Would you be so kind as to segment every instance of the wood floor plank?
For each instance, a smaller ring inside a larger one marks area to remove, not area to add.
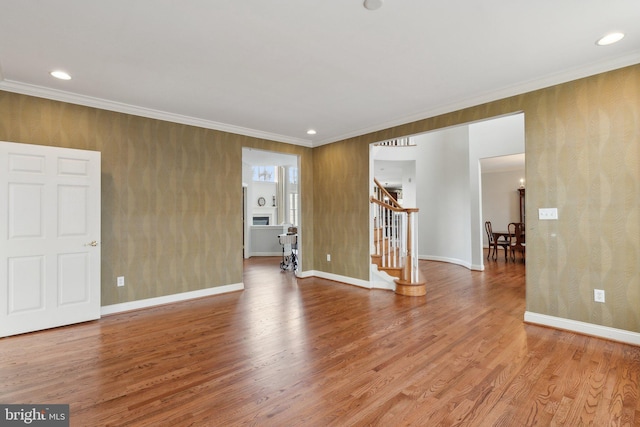
[[[640,425],[640,351],[637,347],[522,323],[525,307],[525,264],[491,260],[483,273],[451,264],[420,261],[421,275],[427,279],[426,297],[403,297],[384,290],[369,290],[317,278],[297,279],[289,272],[280,272],[278,257],[258,257],[245,261],[244,291],[107,316],[98,321],[0,339],[0,402],[5,403],[70,403],[72,426],[405,426]]]

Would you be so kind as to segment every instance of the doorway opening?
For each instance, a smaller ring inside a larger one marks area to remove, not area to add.
[[[301,226],[300,167],[300,156],[245,147],[242,152],[243,218],[243,257],[246,259],[259,256],[266,257],[281,256],[283,249],[278,236],[282,234],[293,233],[297,234],[298,266],[302,262],[301,246],[302,230]]]
[[[398,151],[403,157],[392,160],[398,162],[415,161],[414,176],[398,176],[396,181],[411,183],[409,188],[399,188],[404,198],[409,199],[415,193],[415,205],[418,209],[418,259],[442,261],[461,265],[472,270],[484,270],[484,234],[481,167],[480,159],[519,154],[524,156],[525,148],[524,113],[519,112],[512,114],[402,138],[411,140],[409,146],[384,147]],[[377,169],[382,164],[386,170],[393,170],[394,163],[388,163],[389,155],[377,156],[372,143],[370,159],[371,182]],[[523,169],[512,189],[515,198],[521,179],[527,180]],[[406,163],[397,163],[397,169],[407,173]],[[372,218],[370,229],[375,229]],[[390,177],[389,182],[395,181]],[[371,281],[375,280],[372,274]]]
[[[501,240],[505,242],[509,240],[508,228],[510,223],[518,223],[525,224],[525,205],[524,201],[525,193],[525,153],[480,159],[481,173],[481,195],[482,223],[490,222],[494,241],[497,236],[502,236]],[[501,253],[496,257],[484,258],[484,263],[489,262],[494,258],[500,262],[508,259],[507,247],[502,246],[500,252],[504,249],[504,258]],[[489,249],[489,236],[487,231],[483,237],[483,248]]]

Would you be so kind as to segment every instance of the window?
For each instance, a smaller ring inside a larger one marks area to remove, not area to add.
[[[298,193],[289,193],[289,215],[288,222],[294,226],[298,226],[298,220],[297,222],[298,217],[299,203]]]
[[[290,167],[288,168],[289,182],[291,184],[298,184],[298,168],[296,167]]]
[[[275,172],[275,166],[252,166],[253,177],[253,181],[272,182],[277,182],[277,175]]]

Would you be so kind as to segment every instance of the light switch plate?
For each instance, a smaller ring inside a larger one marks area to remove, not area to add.
[[[556,220],[558,219],[558,215],[557,208],[539,208],[539,219],[542,220]]]

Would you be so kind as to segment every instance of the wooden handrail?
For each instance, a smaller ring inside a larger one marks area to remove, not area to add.
[[[402,208],[402,207],[398,202],[382,185],[374,176],[374,181],[378,188],[382,191],[384,195],[388,197],[390,201],[392,201],[394,205],[400,208]]]
[[[379,200],[372,196],[370,198],[370,202],[377,204],[387,209],[391,210],[395,212],[402,212],[406,211],[404,209],[400,207],[394,206],[383,201]]]
[[[383,201],[377,199],[372,196],[370,198],[370,202],[377,204],[395,212],[399,212],[414,213],[419,211],[419,208],[405,208],[394,206]]]

